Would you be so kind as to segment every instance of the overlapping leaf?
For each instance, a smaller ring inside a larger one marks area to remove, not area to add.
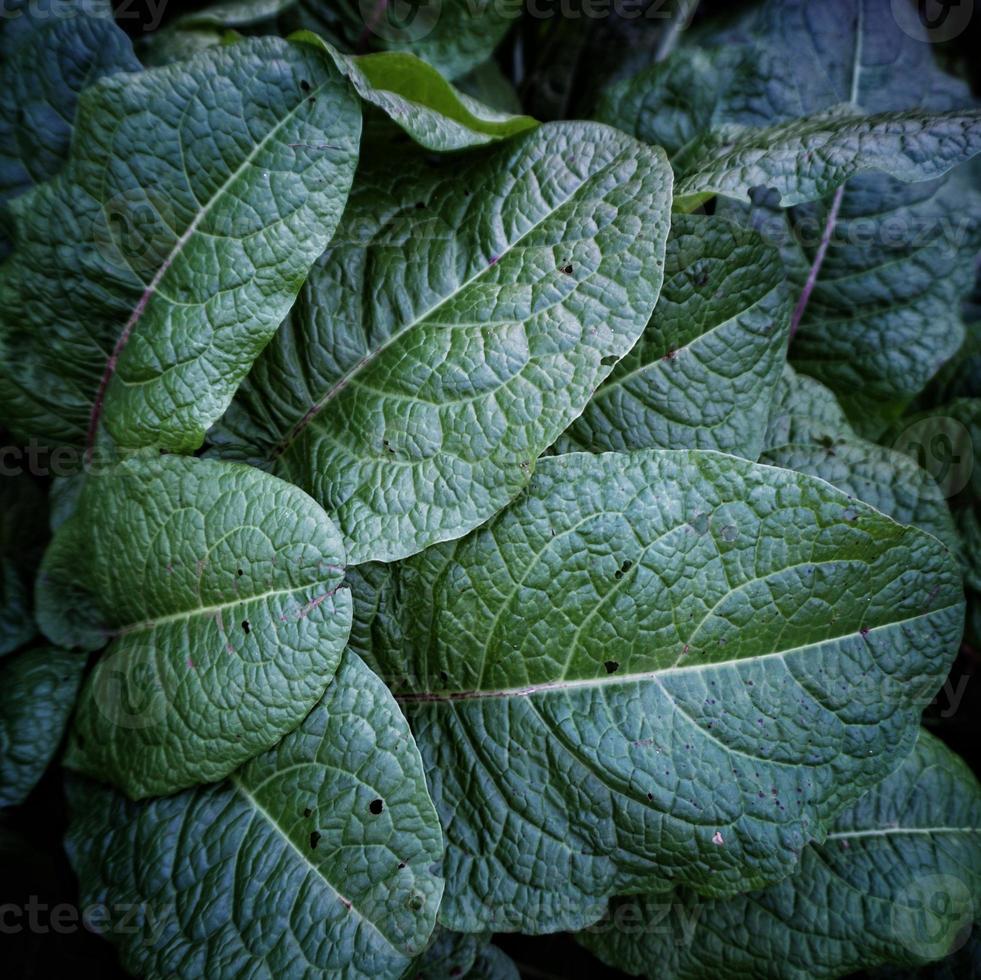
[[[762,448],[769,406],[784,362],[790,318],[790,305],[777,252],[758,235],[713,217],[675,216],[667,243],[664,287],[653,316],[638,344],[620,362],[558,444],[560,449],[613,450],[663,448],[714,448],[756,460]]]
[[[74,514],[58,531],[39,572],[38,611],[41,627],[55,643],[91,649],[110,643],[83,688],[66,758],[68,767],[116,784],[133,798],[166,793],[223,776],[294,729],[320,697],[335,672],[351,625],[351,594],[341,587],[345,559],[337,531],[318,506],[297,488],[251,468],[214,461],[169,456],[129,461],[101,476],[89,476]]]
[[[403,678],[397,691],[421,749],[447,840],[447,891],[440,918],[449,928],[546,931],[583,926],[601,916],[604,895],[686,886],[715,897],[757,887],[791,873],[808,841],[822,840],[836,814],[892,769],[914,740],[920,710],[945,677],[960,637],[964,612],[959,570],[943,545],[917,528],[904,527],[817,479],[711,452],[652,452],[544,457],[525,496],[464,541],[431,549],[394,570],[376,605],[377,631],[363,598],[359,636],[372,635],[372,659],[384,676]]]
[[[207,51],[186,62],[135,75],[116,75],[88,88],[80,100],[71,159],[59,177],[14,201],[16,250],[0,274],[0,341],[5,349],[0,388],[0,408],[19,435],[75,445],[94,442],[101,418],[120,444],[192,449],[227,405],[238,384],[291,305],[310,266],[329,241],[344,204],[357,157],[361,114],[354,94],[325,56],[310,46],[263,38]]]
[[[84,655],[55,648],[41,647],[22,652],[5,662],[0,669],[0,807],[19,805],[23,802],[43,774],[60,743],[76,698],[86,660]]]
[[[74,780],[69,786],[72,817],[66,844],[86,905],[136,910],[124,927],[107,930],[127,971],[146,976],[398,978],[424,947],[433,929],[443,884],[438,869],[443,847],[439,824],[427,791],[421,762],[405,721],[383,683],[349,652],[321,703],[273,749],[249,762],[226,782],[136,804],[97,784]]]
[[[611,917],[577,937],[587,948],[617,968],[659,980],[700,980],[707,976],[734,976],[772,980],[822,980],[887,963],[913,967],[944,956],[959,947],[971,928],[981,882],[981,787],[966,765],[932,736],[922,731],[914,750],[901,767],[840,815],[826,841],[806,848],[797,874],[765,890],[711,902],[680,892],[666,917],[662,900],[625,900],[611,909]]]
[[[786,367],[772,411],[761,461],[821,477],[844,492],[868,503],[887,514],[900,523],[916,525],[936,536],[955,553],[961,552],[960,545],[944,492],[927,470],[921,468],[909,453],[861,439],[848,424],[831,391],[813,379],[798,375],[792,368]]]
[[[670,170],[662,154],[602,125],[570,123],[545,125],[467,160],[435,161],[416,155],[360,175],[335,243],[316,265],[288,322],[259,360],[213,438],[221,453],[275,464],[275,472],[309,491],[340,524],[351,563],[402,558],[441,540],[459,537],[498,511],[529,482],[536,458],[580,412],[593,391],[642,334],[660,290],[670,204]]]

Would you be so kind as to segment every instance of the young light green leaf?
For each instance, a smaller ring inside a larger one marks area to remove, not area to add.
[[[348,652],[321,703],[275,748],[253,760],[220,785],[202,787],[163,799],[132,803],[105,787],[79,780],[69,783],[71,819],[66,845],[86,905],[137,910],[127,928],[107,931],[126,969],[136,975],[176,977],[266,977],[399,978],[432,933],[443,886],[438,870],[443,848],[439,823],[427,792],[420,758],[404,718],[382,682]]]
[[[442,922],[450,928],[543,931],[583,927],[602,915],[604,896],[685,886],[714,897],[760,887],[792,872],[806,843],[823,839],[837,813],[890,771],[914,741],[921,709],[944,679],[959,643],[964,611],[959,569],[943,545],[917,528],[904,527],[817,479],[707,451],[545,456],[525,496],[463,541],[430,549],[396,569],[403,641],[371,651],[382,676],[410,674],[398,695],[419,743],[448,844]]]
[[[43,546],[47,519],[47,510],[41,486],[25,473],[17,476],[4,476],[0,482],[0,658],[28,642],[37,634],[32,609],[32,584]]]
[[[221,454],[275,462],[275,472],[308,490],[341,526],[350,562],[393,561],[469,531],[501,508],[528,483],[536,459],[581,411],[593,391],[641,336],[660,291],[670,203],[671,172],[662,154],[597,123],[546,124],[466,161],[436,161],[407,153],[398,168],[371,169],[359,177],[335,243],[318,262],[289,320],[260,358],[213,438]]]
[[[66,756],[68,767],[116,784],[133,798],[167,793],[224,776],[295,728],[323,693],[337,667],[351,624],[351,594],[341,586],[345,558],[337,530],[319,507],[300,490],[252,468],[215,461],[165,456],[130,460],[102,475],[89,475],[73,516],[60,527],[43,561],[38,579],[38,617],[43,632],[60,645],[93,648],[110,643],[83,688]]]
[[[981,787],[967,766],[938,740],[921,730],[915,749],[897,770],[840,815],[826,841],[805,848],[797,874],[765,890],[720,900],[707,900],[679,891],[665,917],[663,899],[620,900],[605,920],[579,934],[576,939],[605,962],[627,972],[661,980],[702,980],[707,976],[757,977],[778,980],[828,980],[887,963],[913,967],[946,955],[958,947],[971,927],[981,881]]]
[[[340,72],[348,79],[363,100],[379,108],[423,147],[436,151],[462,150],[482,145],[520,133],[537,125],[533,118],[493,110],[454,88],[437,70],[411,53],[401,52],[384,52],[356,57],[345,55],[310,31],[300,31],[291,38],[321,47],[332,59]]]
[[[128,37],[113,23],[111,4],[65,2],[47,10],[28,0],[7,1],[0,19],[0,201],[8,199],[55,175],[62,167],[67,156],[79,94],[84,87],[107,75],[140,69]]]
[[[667,242],[664,285],[654,314],[638,344],[620,361],[578,418],[557,443],[560,450],[579,449],[594,451],[663,448],[713,448],[755,460],[761,451],[770,402],[784,364],[791,311],[778,253],[757,234],[711,216],[677,216]]]
[[[41,647],[20,653],[0,665],[0,807],[21,805],[40,778],[57,750],[75,702],[86,660],[84,655],[55,648]]]
[[[747,128],[730,125],[710,132],[685,154],[675,193],[675,207],[689,211],[709,197],[721,195],[749,201],[752,188],[761,187],[776,189],[778,205],[786,207],[824,198],[860,172],[878,171],[908,183],[936,179],[981,152],[981,111],[953,111],[942,113],[915,111],[861,115],[848,106],[764,128]]]
[[[284,19],[284,25],[310,30],[323,35],[344,51],[375,50],[412,53],[452,80],[458,77],[489,57],[510,26],[521,14],[521,8],[487,0],[443,0],[439,3],[413,5],[410,9],[397,9],[384,0],[334,0],[330,4],[317,0],[300,0]]]
[[[861,439],[850,429],[831,391],[816,381],[798,375],[788,365],[782,379],[760,461],[820,477],[844,492],[870,504],[900,523],[916,525],[939,539],[954,553],[960,552],[960,544],[944,493],[930,473],[904,452]]]
[[[0,408],[20,435],[93,446],[101,419],[121,445],[193,449],[228,404],[238,384],[285,315],[311,265],[330,240],[352,180],[358,149],[361,113],[353,92],[323,54],[308,46],[267,38],[208,50],[185,62],[143,73],[112,76],[87,89],[80,100],[71,158],[60,176],[13,201],[17,248],[0,273],[0,336],[6,349],[0,381]]]

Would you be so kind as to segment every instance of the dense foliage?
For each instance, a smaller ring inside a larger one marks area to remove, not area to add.
[[[42,812],[60,839],[40,859],[73,884],[72,921],[110,941],[125,971],[149,978],[517,978],[514,935],[570,933],[583,962],[653,978],[900,976],[937,962],[941,977],[981,968],[981,785],[951,746],[979,732],[952,728],[981,640],[981,337],[974,280],[981,239],[981,115],[950,39],[903,0],[763,0],[735,8],[652,2],[594,19],[499,2],[389,4],[346,0],[231,0],[133,30],[101,0],[8,0],[0,21],[0,502],[0,849],[8,866],[35,861],[30,823]],[[15,959],[22,976],[52,974],[48,919],[4,894],[0,930],[29,936]]]

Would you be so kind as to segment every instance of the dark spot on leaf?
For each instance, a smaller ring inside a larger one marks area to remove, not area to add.
[[[238,569],[237,570],[237,575],[241,577],[244,573],[242,569],[240,568]]]
[[[250,624],[248,620],[243,620],[241,624],[242,628],[246,634],[249,634],[251,630]]]
[[[401,870],[405,869],[406,865],[407,864],[403,861],[398,863],[398,869]]]
[[[647,794],[647,798],[649,801],[653,801],[653,797],[654,798],[652,793],[648,792]]]
[[[617,363],[618,359],[615,355],[607,355],[602,358],[600,362],[602,366],[611,366]]]
[[[311,849],[316,849],[319,841],[322,835],[318,831],[313,831],[310,833],[309,840]]]
[[[372,814],[377,815],[381,814],[383,810],[383,801],[380,799],[373,799],[369,805],[369,810]]]
[[[677,351],[671,348],[664,356],[663,354],[662,360],[669,361],[674,359],[677,355]]]
[[[300,85],[301,89],[305,92],[309,92],[311,88],[310,83],[305,79],[300,81]]]
[[[312,812],[313,811],[309,808],[304,808],[303,812],[303,816],[307,818],[311,816]]]
[[[868,627],[863,627],[859,630],[863,638],[868,636],[870,631]]]
[[[567,264],[562,266],[560,271],[566,275],[572,275],[573,271],[573,268],[571,264]]]
[[[420,201],[415,203],[415,205],[414,205],[416,209],[423,209],[425,206],[424,202]]]
[[[413,893],[413,894],[406,903],[407,907],[413,911],[419,911],[423,906],[424,902],[422,896],[417,893]]]
[[[606,669],[608,674],[612,674],[618,670],[620,665],[617,661],[611,660],[607,660],[604,665]]]

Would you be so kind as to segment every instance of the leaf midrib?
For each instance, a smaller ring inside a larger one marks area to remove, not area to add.
[[[408,958],[406,952],[384,933],[381,928],[337,888],[325,875],[321,868],[310,859],[285,831],[277,820],[259,802],[249,791],[243,783],[240,776],[231,775],[230,782],[253,810],[267,822],[278,836],[295,852],[300,859],[328,888],[347,909],[353,913],[379,937],[383,940],[386,945],[403,958]]]
[[[698,671],[729,668],[744,664],[782,658],[801,651],[840,641],[856,635],[855,629],[845,633],[790,648],[752,656],[683,666],[676,665],[638,673],[618,673],[600,677],[534,683],[510,688],[425,692],[410,692],[394,695],[399,703],[442,704],[473,700],[502,699],[564,692],[583,689],[610,687],[623,684],[660,681],[664,677]],[[958,603],[952,603],[913,616],[866,628],[865,636],[960,607]]]
[[[414,319],[391,334],[379,345],[365,354],[332,384],[321,398],[316,401],[273,448],[271,454],[274,459],[284,454],[308,426],[339,393],[366,367],[404,336],[466,290],[490,269],[497,266],[532,233],[536,231],[564,207],[571,202],[580,191],[605,173],[623,159],[624,152],[622,148],[603,166],[591,173],[557,204],[548,210],[535,222],[499,253],[495,261],[482,266],[467,279]]]

